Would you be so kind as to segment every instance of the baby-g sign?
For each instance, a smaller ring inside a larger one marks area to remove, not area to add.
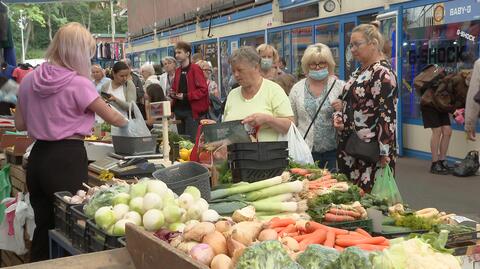
[[[459,0],[455,1],[450,1],[445,3],[445,23],[449,23],[462,22],[480,19],[480,0]]]

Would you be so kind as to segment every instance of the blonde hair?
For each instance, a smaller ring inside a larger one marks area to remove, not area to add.
[[[73,71],[76,71],[79,75],[90,78],[91,66],[91,59],[94,55],[96,43],[90,32],[85,27],[78,23],[74,22],[65,25],[60,28],[55,35],[45,54],[46,61],[55,63]]]
[[[366,41],[370,44],[374,44],[376,45],[379,52],[383,52],[385,43],[383,35],[380,32],[378,28],[379,28],[379,22],[373,21],[375,22],[373,22],[369,24],[361,24],[355,27],[352,32],[357,32],[362,33]]]
[[[201,69],[209,68],[208,69],[212,70],[212,68],[208,62],[204,60],[199,60],[201,61],[198,61],[195,63],[201,67]]]
[[[259,55],[264,51],[268,50],[272,50],[273,54],[273,59],[274,63],[278,61],[279,59],[279,55],[277,50],[272,46],[268,44],[260,44],[256,49],[256,50]]]
[[[307,47],[302,58],[301,63],[302,69],[305,75],[309,73],[310,69],[309,65],[317,59],[319,59],[326,62],[328,66],[328,70],[330,74],[334,74],[336,64],[331,51],[329,47],[321,43],[317,43]]]

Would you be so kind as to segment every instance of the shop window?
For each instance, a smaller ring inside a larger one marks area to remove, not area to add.
[[[154,52],[153,52],[149,54],[148,55],[148,62],[152,64],[158,64],[159,62],[158,56],[155,50]]]
[[[240,46],[251,46],[255,48],[260,45],[264,43],[265,43],[265,38],[263,34],[259,34],[261,35],[249,36],[251,37],[240,38]]]
[[[231,78],[231,68],[229,63],[228,62],[229,54],[228,47],[228,43],[230,43],[226,40],[222,40],[221,42],[220,40],[220,63],[221,81],[220,86],[221,84],[221,89],[220,89],[222,97],[226,97],[229,90],[229,82]]]
[[[403,31],[402,56],[402,63],[403,79],[401,95],[403,105],[402,110],[404,121],[412,123],[419,123],[421,119],[420,104],[420,97],[415,91],[413,84],[414,77],[428,64],[436,64],[445,68],[448,73],[455,73],[464,70],[472,69],[475,60],[479,58],[479,54],[480,44],[477,40],[480,34],[480,20],[474,20],[474,18],[462,17],[465,21],[461,21],[452,23],[445,23],[448,14],[435,14],[436,7],[444,5],[442,4],[435,4],[422,7],[414,8],[405,10],[403,15],[404,19]]]
[[[348,80],[353,72],[356,70],[356,61],[355,61],[351,52],[350,44],[350,40],[352,32],[355,26],[355,22],[344,23],[344,38],[345,42],[344,49],[344,80]]]
[[[291,66],[292,66],[291,59],[291,32],[290,30],[286,30],[283,32],[284,48],[284,58],[287,64],[286,69],[289,73],[293,74]]]
[[[315,37],[315,43],[321,43],[329,47],[333,55],[336,64],[335,73],[338,77],[339,73],[339,67],[340,63],[339,52],[340,47],[339,27],[338,23],[329,24],[321,25],[316,26]]]
[[[283,42],[282,33],[280,30],[279,32],[269,33],[268,36],[268,44],[272,45],[278,52],[281,58],[282,56],[283,58]]]
[[[293,74],[299,78],[305,77],[301,68],[301,60],[305,51],[307,47],[313,43],[312,27],[304,27],[302,28],[293,29],[291,36],[292,40],[291,40],[293,56],[292,61],[293,59],[292,70]]]

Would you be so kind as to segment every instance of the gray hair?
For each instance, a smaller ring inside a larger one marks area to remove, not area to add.
[[[176,64],[177,64],[177,60],[173,57],[171,56],[167,56],[163,58],[162,58],[161,62],[162,60],[162,64],[164,61],[173,62]]]
[[[132,67],[132,61],[128,58],[127,57],[124,61],[131,70]]]
[[[147,72],[151,75],[155,75],[155,70],[152,64],[148,63],[146,63],[142,65],[140,70],[143,71]],[[147,79],[146,77],[145,79]]]
[[[257,66],[260,64],[261,58],[257,52],[254,47],[248,46],[243,46],[233,52],[229,59],[229,64],[232,65],[242,61],[247,63],[253,67]]]

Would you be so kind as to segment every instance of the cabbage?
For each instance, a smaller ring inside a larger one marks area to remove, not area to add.
[[[125,204],[119,204],[115,206],[114,205],[113,210],[115,218],[116,222],[117,221],[123,218],[125,214],[129,212],[129,206]]]
[[[143,214],[145,212],[143,206],[143,197],[138,197],[131,199],[129,205],[131,210],[135,211],[141,214]]]
[[[155,193],[162,197],[167,193],[169,189],[165,183],[159,180],[149,180],[147,183],[147,192],[151,193]]]
[[[188,193],[183,193],[183,194],[179,196],[178,201],[180,207],[185,209],[188,210],[194,203],[194,199],[192,195]]]
[[[187,186],[185,190],[184,189],[184,193],[187,193],[193,196],[194,201],[196,201],[201,198],[201,194],[198,188],[197,188],[193,186]]]
[[[142,224],[142,217],[138,212],[134,211],[131,211],[124,215],[124,219],[130,220],[135,224],[138,226],[141,226]]]
[[[161,209],[163,208],[163,204],[162,199],[157,193],[149,192],[143,198],[143,209],[144,211],[148,211],[149,209],[153,209],[153,208],[157,209]]]
[[[130,190],[130,194],[131,198],[142,197],[146,194],[147,190],[147,188],[148,180],[142,180],[137,183],[131,186]]]
[[[163,225],[165,221],[164,217],[161,210],[155,209],[150,209],[144,214],[143,219],[143,224],[146,230],[149,231],[158,231]]]
[[[118,194],[128,192],[130,186],[120,185],[117,185],[101,190],[95,193],[89,201],[84,207],[84,212],[88,219],[92,219],[94,218],[96,211],[100,208],[104,206],[111,206],[113,198]]]
[[[128,205],[130,200],[130,195],[127,193],[120,193],[116,195],[115,195],[112,200],[112,205],[123,204]]]
[[[99,208],[95,214],[95,222],[100,228],[104,230],[108,230],[109,227],[115,223],[115,217],[114,212],[110,206],[107,206]]]
[[[166,222],[171,223],[179,222],[184,211],[179,207],[174,205],[168,205],[164,207],[163,212],[164,217]]]
[[[113,228],[112,235],[117,236],[124,236],[125,234],[125,229],[126,223],[134,223],[132,220],[128,219],[121,219],[114,224]]]

